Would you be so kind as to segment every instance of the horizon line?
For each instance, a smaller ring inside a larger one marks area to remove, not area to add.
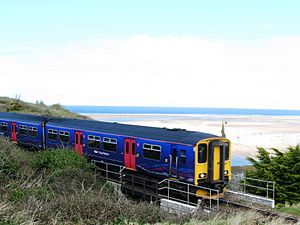
[[[156,108],[175,109],[217,109],[236,110],[259,110],[263,111],[263,110],[282,111],[299,111],[300,113],[300,109],[288,109],[270,108],[244,108],[226,107],[205,107],[187,106],[137,106],[133,105],[131,106],[121,105],[115,106],[117,105],[70,105],[62,104],[62,106],[67,107],[106,107],[125,108],[123,107],[132,108]]]

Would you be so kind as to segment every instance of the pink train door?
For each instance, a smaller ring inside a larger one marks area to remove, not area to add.
[[[11,124],[11,138],[12,142],[17,142],[16,126],[16,125],[15,121],[14,123],[13,121]]]
[[[78,154],[83,155],[83,136],[82,132],[78,131],[75,131],[75,150]]]
[[[131,169],[136,170],[136,141],[132,139],[126,138],[125,137],[124,148],[124,164],[127,169]]]

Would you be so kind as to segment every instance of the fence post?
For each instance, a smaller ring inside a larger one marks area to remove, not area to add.
[[[212,203],[211,192],[211,188],[210,191],[210,211],[212,207]]]
[[[122,185],[122,170],[120,165],[119,170],[119,176],[120,182]]]
[[[145,178],[143,178],[143,185],[144,197],[144,201],[146,198],[146,189]]]
[[[219,210],[219,201],[220,193],[218,189],[217,192],[217,196],[218,194],[217,201],[217,210]]]
[[[273,200],[275,200],[275,182],[273,182]]]
[[[169,192],[170,188],[170,180],[168,180],[168,200],[169,198],[169,194],[170,190]]]
[[[132,176],[132,195],[134,195],[134,175],[130,175]]]
[[[108,164],[106,162],[106,178],[108,181]]]
[[[191,185],[188,184],[187,188],[188,186],[187,195],[187,202],[189,205],[189,194],[190,190],[189,186]]]

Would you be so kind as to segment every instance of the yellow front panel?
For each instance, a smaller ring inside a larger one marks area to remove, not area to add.
[[[195,153],[195,174],[194,179],[195,185],[198,185],[198,180],[205,180],[208,178],[206,177],[201,179],[199,178],[199,174],[206,173],[208,177],[208,162],[202,163],[198,163],[198,145],[201,144],[207,144],[208,147],[210,142],[210,141],[217,140],[223,141],[229,143],[229,159],[225,161],[224,167],[225,168],[223,169],[228,171],[228,178],[231,179],[231,145],[229,140],[225,138],[215,138],[211,139],[206,139],[198,142],[194,149]],[[219,180],[220,178],[220,147],[215,147],[214,150],[214,160],[213,164],[214,168],[213,167],[214,172],[213,177],[214,180]]]
[[[218,146],[214,147],[214,167],[213,172],[214,170],[213,176],[213,180],[219,180],[220,178],[220,147],[216,147]]]
[[[195,153],[195,171],[194,184],[197,185],[198,185],[198,179],[201,179],[199,178],[199,174],[205,173],[203,174],[208,174],[208,164],[207,160],[205,163],[198,163],[198,148],[199,144],[207,144],[207,146],[209,142],[208,140],[204,140],[200,142],[199,142],[194,149]],[[203,180],[207,179],[207,177],[203,178],[202,179]],[[207,156],[208,158],[208,155]]]

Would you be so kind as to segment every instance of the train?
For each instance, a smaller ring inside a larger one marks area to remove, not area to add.
[[[224,193],[227,185],[231,178],[231,142],[227,138],[207,133],[177,129],[161,128],[124,124],[81,119],[59,118],[7,112],[0,112],[0,136],[5,136],[13,142],[23,146],[42,150],[47,149],[57,149],[63,146],[71,149],[90,160],[100,161],[116,165],[122,166],[128,171],[135,174],[142,174],[146,176],[157,178],[158,180],[167,179],[177,180],[183,183],[189,184],[199,187],[195,191],[198,197],[208,196],[208,192],[203,187],[214,189],[219,191],[219,193]]]

